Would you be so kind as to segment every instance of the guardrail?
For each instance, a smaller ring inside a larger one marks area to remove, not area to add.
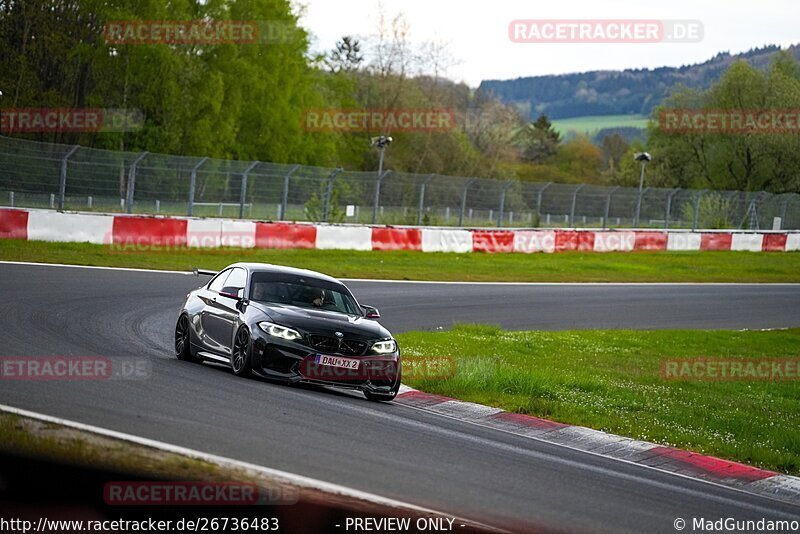
[[[405,227],[244,221],[231,219],[72,213],[44,210],[0,209],[0,238],[105,244],[130,251],[192,247],[229,247],[287,249],[293,248],[361,250],[409,250],[426,252],[547,253],[571,251],[611,252],[725,250],[761,252],[787,252],[800,250],[800,232],[777,232],[658,230],[614,230],[564,229],[551,230],[464,228]]]

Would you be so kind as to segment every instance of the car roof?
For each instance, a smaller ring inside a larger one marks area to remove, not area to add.
[[[342,282],[333,277],[315,271],[285,266],[264,263],[244,262],[239,262],[225,267],[225,269],[236,267],[244,268],[251,272],[267,272],[287,274],[292,274],[302,276],[311,277],[342,285]]]

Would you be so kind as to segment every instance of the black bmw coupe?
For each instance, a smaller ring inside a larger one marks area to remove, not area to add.
[[[390,401],[397,395],[401,381],[400,351],[391,333],[376,321],[380,316],[376,308],[359,304],[348,288],[336,279],[313,271],[256,263],[236,263],[215,274],[207,284],[189,293],[179,316],[175,331],[175,353],[180,360],[228,363],[235,375],[246,376],[252,373],[271,379],[339,386],[362,391],[369,400]]]

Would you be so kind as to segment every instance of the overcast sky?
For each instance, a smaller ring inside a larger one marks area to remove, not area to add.
[[[738,52],[767,44],[789,45],[800,41],[800,0],[672,0],[657,2],[642,0],[492,0],[483,2],[464,0],[400,0],[393,2],[383,0],[383,10],[390,16],[402,12],[409,25],[411,43],[430,41],[446,42],[457,63],[447,69],[447,77],[476,86],[484,79],[508,79],[525,76],[587,71],[591,70],[675,66],[705,61],[721,51]],[[508,22],[519,19],[630,19],[697,20],[703,22],[704,38],[696,43],[621,44],[564,44],[512,43],[508,35]],[[305,10],[301,23],[314,35],[313,50],[329,50],[342,35],[368,36],[376,31],[380,3],[376,0],[296,0]]]

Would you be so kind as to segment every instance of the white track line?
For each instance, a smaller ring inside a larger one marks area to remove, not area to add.
[[[153,273],[176,274],[188,275],[193,276],[193,272],[187,271],[165,270],[154,269],[136,268],[97,266],[92,266],[71,264],[51,263],[32,262],[12,261],[0,260],[0,264],[14,265],[33,266],[55,267],[74,268],[120,271]]]
[[[454,518],[453,515],[370,493],[292,473],[215,455],[154,440],[87,424],[51,416],[6,405],[0,404],[0,411],[64,426],[144,446],[209,462],[225,468],[238,468],[256,472],[271,478],[302,488],[308,488],[396,509],[403,509],[425,514]],[[463,523],[492,528],[463,518],[456,518]]]
[[[800,286],[800,283],[747,283],[725,282],[481,282],[459,281],[398,280],[347,278],[340,278],[340,280],[348,282],[382,283],[401,284],[461,285],[514,286],[603,286],[607,287],[614,286],[643,286],[647,287],[660,286],[750,286]],[[193,272],[185,271],[99,266],[90,266],[70,264],[14,261],[0,260],[0,264],[32,266],[76,268],[104,270],[153,273],[177,274],[193,276]]]

